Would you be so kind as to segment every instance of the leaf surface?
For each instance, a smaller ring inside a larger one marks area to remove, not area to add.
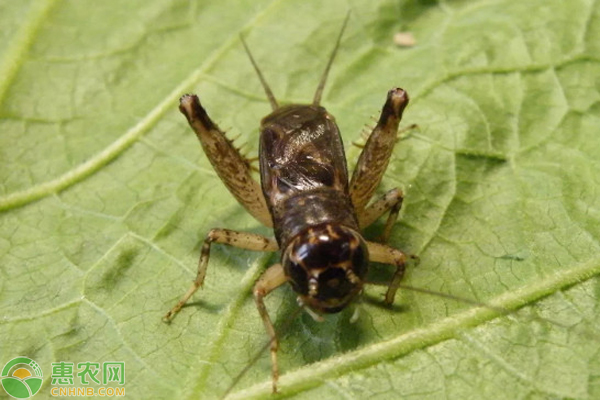
[[[126,395],[131,398],[218,398],[268,339],[249,293],[255,280],[277,257],[214,245],[205,285],[169,326],[160,320],[193,280],[201,242],[210,228],[221,227],[271,235],[230,198],[176,107],[180,94],[197,92],[212,118],[251,155],[256,154],[259,121],[270,109],[238,38],[242,32],[280,102],[309,103],[347,9],[351,16],[322,103],[335,116],[347,144],[357,140],[362,126],[378,113],[388,89],[400,85],[412,96],[403,125],[418,124],[419,129],[398,142],[381,190],[401,187],[407,196],[390,244],[420,257],[420,265],[409,268],[405,284],[493,305],[495,309],[408,290],[400,291],[392,310],[380,306],[385,287],[368,286],[358,322],[350,324],[351,309],[317,324],[307,315],[298,316],[280,336],[281,397],[306,398],[517,399],[600,398],[600,146],[600,5],[592,0],[558,1],[332,1],[213,2],[173,0],[131,1],[43,1],[0,3],[0,346],[1,364],[18,355],[36,359],[45,374],[40,398],[50,397],[52,362],[126,362]],[[231,392],[233,398],[264,397],[270,391],[270,361],[265,353]],[[284,326],[296,303],[287,286],[270,295],[266,304],[277,326]],[[412,32],[416,46],[402,49],[392,43],[395,32]],[[373,264],[372,280],[389,280],[391,269]],[[349,163],[356,161],[360,150],[348,145]],[[366,237],[376,237],[382,223],[367,230]],[[499,309],[517,310],[505,316]]]

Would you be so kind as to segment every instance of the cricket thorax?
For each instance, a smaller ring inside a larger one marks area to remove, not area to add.
[[[369,258],[367,246],[360,234],[353,229],[341,225],[329,224],[323,224],[318,226],[308,228],[293,238],[282,254],[282,261],[285,273],[295,291],[299,294],[299,298],[302,303],[317,312],[332,313],[339,312],[361,292],[368,267]]]
[[[286,247],[292,239],[308,228],[328,223],[340,224],[358,230],[358,225],[354,210],[349,196],[330,188],[321,188],[297,193],[282,200],[271,206],[271,211],[276,239],[282,249]]]

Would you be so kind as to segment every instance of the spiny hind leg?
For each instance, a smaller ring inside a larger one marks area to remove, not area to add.
[[[392,229],[398,217],[403,201],[403,192],[398,188],[394,188],[386,193],[383,197],[373,203],[361,212],[357,214],[360,228],[362,229],[370,225],[389,210],[389,214],[382,234],[379,239],[380,242],[385,243],[388,241]]]
[[[411,124],[411,125],[404,127],[398,129],[397,134],[396,142],[402,141],[407,139],[411,137],[413,131],[419,130],[419,126],[416,124]],[[374,129],[374,126],[369,127],[365,126],[365,127],[361,133],[361,136],[365,143],[361,143],[360,141],[352,141],[351,145],[362,150],[365,148],[366,142]]]
[[[287,280],[282,265],[278,263],[273,265],[266,270],[255,284],[253,292],[256,305],[267,332],[270,338],[270,348],[272,368],[272,389],[273,393],[277,393],[277,384],[279,373],[277,358],[278,342],[276,332],[264,303],[264,299],[271,291],[284,284]]]
[[[379,184],[386,169],[397,139],[398,126],[404,109],[409,101],[408,95],[403,89],[397,88],[389,91],[386,101],[377,124],[370,135],[362,151],[350,182],[350,196],[355,209],[358,215],[363,215],[368,204]]]
[[[231,193],[244,208],[255,218],[265,226],[272,227],[272,222],[261,187],[256,180],[252,178],[251,173],[252,167],[248,159],[240,154],[233,144],[210,118],[200,103],[197,95],[187,94],[181,97],[179,109],[185,116],[200,141],[204,151],[216,172]]]
[[[181,299],[162,319],[168,322],[180,310],[203,283],[205,277],[210,255],[210,247],[212,243],[218,243],[249,250],[258,251],[274,252],[278,250],[278,244],[274,239],[251,233],[241,232],[225,229],[216,228],[209,231],[204,241],[199,260],[196,278],[188,290]]]

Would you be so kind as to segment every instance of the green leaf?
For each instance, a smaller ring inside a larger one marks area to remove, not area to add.
[[[270,235],[235,203],[211,168],[176,104],[184,92],[198,92],[211,117],[252,154],[256,153],[259,121],[270,109],[238,38],[243,33],[277,98],[284,102],[309,102],[347,10],[352,12],[322,103],[336,117],[346,143],[356,140],[363,125],[378,114],[387,90],[400,85],[412,96],[403,124],[420,126],[398,143],[381,190],[402,187],[407,197],[390,244],[420,257],[420,265],[409,267],[404,284],[492,305],[484,308],[445,297],[401,289],[392,310],[380,306],[384,287],[368,286],[358,322],[350,324],[351,309],[316,323],[304,313],[280,333],[281,397],[317,398],[505,399],[600,398],[600,231],[600,5],[590,0],[550,1],[293,1],[213,2],[179,0],[71,1],[32,0],[0,3],[0,365],[19,355],[37,360],[45,375],[39,398],[50,398],[52,363],[125,361],[127,398],[217,398],[268,340],[250,294],[253,282],[276,257],[214,245],[205,286],[169,325],[160,320],[193,280],[201,242],[211,227],[223,227]],[[270,391],[270,359],[265,351],[232,391],[232,398],[265,397]],[[292,290],[285,286],[268,297],[267,306],[278,328],[284,327],[296,307]],[[417,45],[405,49],[394,45],[393,35],[400,31],[413,33]],[[390,278],[391,269],[373,264],[373,281]],[[347,156],[353,164],[360,150],[351,147]],[[381,223],[366,232],[369,238],[378,235]]]

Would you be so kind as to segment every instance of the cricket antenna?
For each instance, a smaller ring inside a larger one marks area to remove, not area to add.
[[[240,38],[247,54],[259,78],[264,90],[273,110],[275,110],[278,108],[278,104],[268,84],[264,78],[250,51],[241,33]]]
[[[340,31],[334,48],[331,54],[327,65],[321,77],[321,79],[314,96],[313,105],[319,105],[321,100],[322,94],[328,77],[329,71],[337,53],[340,43],[350,15],[350,11],[348,11],[345,18],[344,22]]]

